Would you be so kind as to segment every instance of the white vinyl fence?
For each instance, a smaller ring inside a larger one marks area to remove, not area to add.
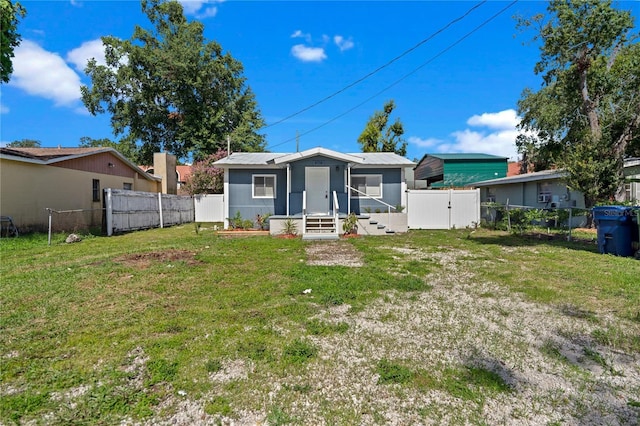
[[[105,202],[105,212],[107,235],[111,236],[113,233],[175,225],[194,221],[194,202],[193,197],[114,189],[109,188],[104,190]]]
[[[195,210],[195,222],[222,222],[225,220],[224,201],[224,194],[203,194],[194,196]]]
[[[407,203],[408,225],[409,229],[446,229],[472,227],[480,225],[480,189],[473,190],[409,190],[407,196]]]

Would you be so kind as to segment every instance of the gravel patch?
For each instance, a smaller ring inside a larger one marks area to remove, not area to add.
[[[341,241],[333,241],[331,242],[324,242],[312,243],[306,246],[307,262],[308,265],[324,266],[336,266],[359,267],[363,266],[362,254],[351,244]]]

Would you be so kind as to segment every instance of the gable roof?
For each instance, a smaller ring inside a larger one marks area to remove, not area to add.
[[[149,180],[160,181],[161,178],[148,174],[116,150],[110,147],[65,148],[25,148],[3,147],[0,150],[0,158],[8,159],[12,160],[44,165],[52,165],[57,163],[89,156],[104,153],[108,153],[115,156],[132,169]]]
[[[346,154],[320,147],[318,147],[299,152],[284,155],[273,160],[275,164],[284,164],[308,158],[319,155],[334,159],[357,164],[361,164],[363,162],[363,158],[352,154]]]
[[[421,162],[427,157],[431,157],[442,160],[449,161],[462,161],[485,160],[507,160],[508,157],[492,155],[493,154],[477,153],[438,153],[436,154],[425,154],[420,161]]]
[[[471,183],[470,186],[480,187],[504,185],[511,184],[531,182],[547,180],[557,180],[565,178],[567,176],[567,172],[560,170],[545,170],[543,171],[535,172],[501,178]]]
[[[322,156],[350,163],[357,167],[369,167],[373,166],[388,167],[410,167],[415,165],[415,163],[397,154],[388,152],[378,153],[343,153],[319,147],[300,152],[292,153],[234,153],[214,163],[216,167],[225,168],[248,168],[252,167],[271,168],[279,168],[283,167],[287,164],[316,156]]]

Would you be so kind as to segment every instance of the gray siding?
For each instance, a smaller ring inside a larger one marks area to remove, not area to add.
[[[229,170],[229,214],[232,218],[239,211],[243,219],[255,220],[257,215],[271,214],[282,215],[286,214],[286,170],[275,169],[233,170]],[[252,189],[252,176],[256,174],[271,175],[276,175],[276,199],[258,198],[253,198]]]
[[[232,218],[238,210],[243,218],[254,220],[258,214],[262,215],[268,213],[278,215],[286,215],[287,199],[287,169],[229,169],[229,214]],[[337,193],[340,211],[345,214],[348,209],[348,193],[345,188],[346,164],[341,161],[322,156],[317,156],[290,163],[291,183],[291,192],[289,196],[289,215],[302,214],[302,196],[305,189],[305,167],[328,167],[330,171],[330,191]],[[383,201],[393,206],[401,204],[402,176],[400,168],[381,169],[377,168],[351,169],[352,177],[361,174],[374,175],[381,174],[383,182]],[[276,175],[277,183],[276,199],[252,198],[252,178],[254,174]],[[382,212],[387,212],[387,207],[373,200],[364,198],[351,198],[351,210],[357,213],[364,213],[367,206],[373,213],[378,209]]]
[[[401,192],[402,188],[401,181],[401,169],[377,169],[355,169],[351,171],[351,176],[364,175],[371,175],[382,174],[383,187],[382,192],[383,198],[380,200],[395,207],[401,203]],[[378,209],[382,212],[387,212],[387,207],[369,198],[362,197],[360,198],[351,198],[351,210],[357,213],[365,213],[368,207],[373,213]]]
[[[291,175],[290,215],[298,214],[302,213],[302,194],[305,189],[305,171],[306,167],[329,167],[330,173],[330,192],[336,191],[341,212],[347,212],[347,195],[345,192],[345,163],[341,161],[322,156],[316,156],[316,157],[305,159],[291,163],[290,167]]]

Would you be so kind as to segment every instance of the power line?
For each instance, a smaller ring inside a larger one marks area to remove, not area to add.
[[[506,11],[518,2],[520,0],[515,0],[508,5],[457,40],[419,66],[368,98],[351,108],[327,121],[322,124],[303,133],[297,134],[296,138],[291,138],[270,147],[273,148],[288,143],[297,138],[304,136],[317,130],[331,123],[348,114],[387,91],[429,64],[460,43]]]
[[[419,42],[415,45],[389,61],[383,65],[370,72],[339,90],[304,108],[262,128],[264,129],[269,128],[288,120],[315,107],[355,86],[410,53],[429,41],[439,34],[443,32],[452,25],[462,20],[472,12],[488,1],[484,0],[475,5],[462,15],[446,24],[446,25]]]

